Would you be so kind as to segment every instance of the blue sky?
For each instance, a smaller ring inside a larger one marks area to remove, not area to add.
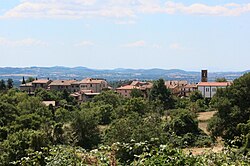
[[[17,66],[21,67],[30,66],[82,66],[100,69],[125,68],[156,68],[171,69],[175,68],[198,71],[205,68],[211,71],[241,71],[250,69],[250,4],[249,0],[203,0],[199,1],[191,0],[187,2],[179,0],[174,1],[158,0],[0,0],[0,66]]]

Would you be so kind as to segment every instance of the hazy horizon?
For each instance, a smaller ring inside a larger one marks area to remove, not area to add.
[[[5,67],[45,66],[49,67],[54,66],[64,66],[71,67],[82,66],[94,69],[113,69],[117,68],[140,69],[150,69],[154,68],[167,69],[179,69],[189,71],[199,71],[202,69],[207,69],[212,72],[239,71],[245,71],[250,69],[250,46],[250,5],[249,0],[200,0],[202,1],[192,0],[188,1],[178,0],[171,1],[165,0],[0,0],[0,66]]]
[[[249,69],[243,70],[213,70],[205,68],[202,68],[198,70],[188,70],[180,68],[159,68],[155,67],[151,68],[121,68],[94,68],[83,66],[0,66],[0,70],[2,68],[33,68],[48,68],[59,67],[72,68],[76,68],[81,67],[94,70],[116,70],[120,69],[129,70],[150,70],[154,69],[167,70],[182,70],[188,72],[201,72],[201,70],[209,70],[207,71],[213,73],[220,72],[244,72],[249,71]]]

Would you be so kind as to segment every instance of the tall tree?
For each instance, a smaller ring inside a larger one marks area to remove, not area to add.
[[[2,79],[0,82],[0,90],[5,90],[6,89],[6,85],[4,80]]]
[[[247,134],[239,130],[237,130],[237,126],[240,124],[247,124],[247,123],[250,119],[250,73],[248,73],[235,80],[231,86],[227,88],[221,89],[219,89],[214,97],[211,102],[211,105],[218,110],[218,111],[209,124],[208,128],[211,132],[213,136],[220,136],[226,140],[227,141],[233,140],[236,136],[246,135]]]
[[[149,100],[154,101],[159,101],[163,104],[165,109],[170,108],[173,106],[173,98],[172,98],[170,90],[166,88],[165,83],[163,79],[158,79],[160,80],[155,81],[149,95]]]
[[[7,82],[7,88],[9,89],[13,88],[13,80],[12,79],[8,79]]]
[[[25,78],[23,76],[22,84],[26,84]]]

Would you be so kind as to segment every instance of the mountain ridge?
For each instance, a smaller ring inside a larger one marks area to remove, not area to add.
[[[44,67],[33,66],[29,67],[0,67],[0,79],[4,79],[11,78],[15,80],[19,80],[23,77],[28,77],[30,76],[40,78],[48,78],[56,80],[57,79],[82,79],[88,77],[99,78],[103,78],[109,81],[126,80],[153,80],[161,78],[168,80],[187,80],[190,82],[199,82],[200,78],[200,72],[196,71],[188,71],[180,69],[161,69],[161,68],[143,69],[117,68],[113,69],[93,69],[86,67],[81,66],[71,67],[60,66]],[[250,70],[239,72],[209,72],[209,80],[212,81],[218,78],[224,77],[229,80],[233,80],[239,77],[245,73],[250,71]]]

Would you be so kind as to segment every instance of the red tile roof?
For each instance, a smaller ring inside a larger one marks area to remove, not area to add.
[[[79,82],[82,84],[100,84],[104,81],[106,80],[99,80],[95,79],[87,78],[85,79],[84,79],[81,81]]]
[[[126,85],[118,88],[115,89],[118,90],[126,90],[139,89],[139,87],[130,85]]]
[[[31,83],[40,84],[46,84],[51,80],[45,79],[37,79],[39,80],[35,80]]]
[[[200,82],[200,84],[199,82],[197,86],[209,86],[224,87],[229,86],[233,83],[229,82]]]
[[[186,88],[197,88],[197,84],[189,84],[184,87]]]
[[[73,83],[77,81],[75,80],[57,80],[53,81],[51,84],[50,82],[50,86],[61,86],[61,85],[65,86],[69,86]]]

